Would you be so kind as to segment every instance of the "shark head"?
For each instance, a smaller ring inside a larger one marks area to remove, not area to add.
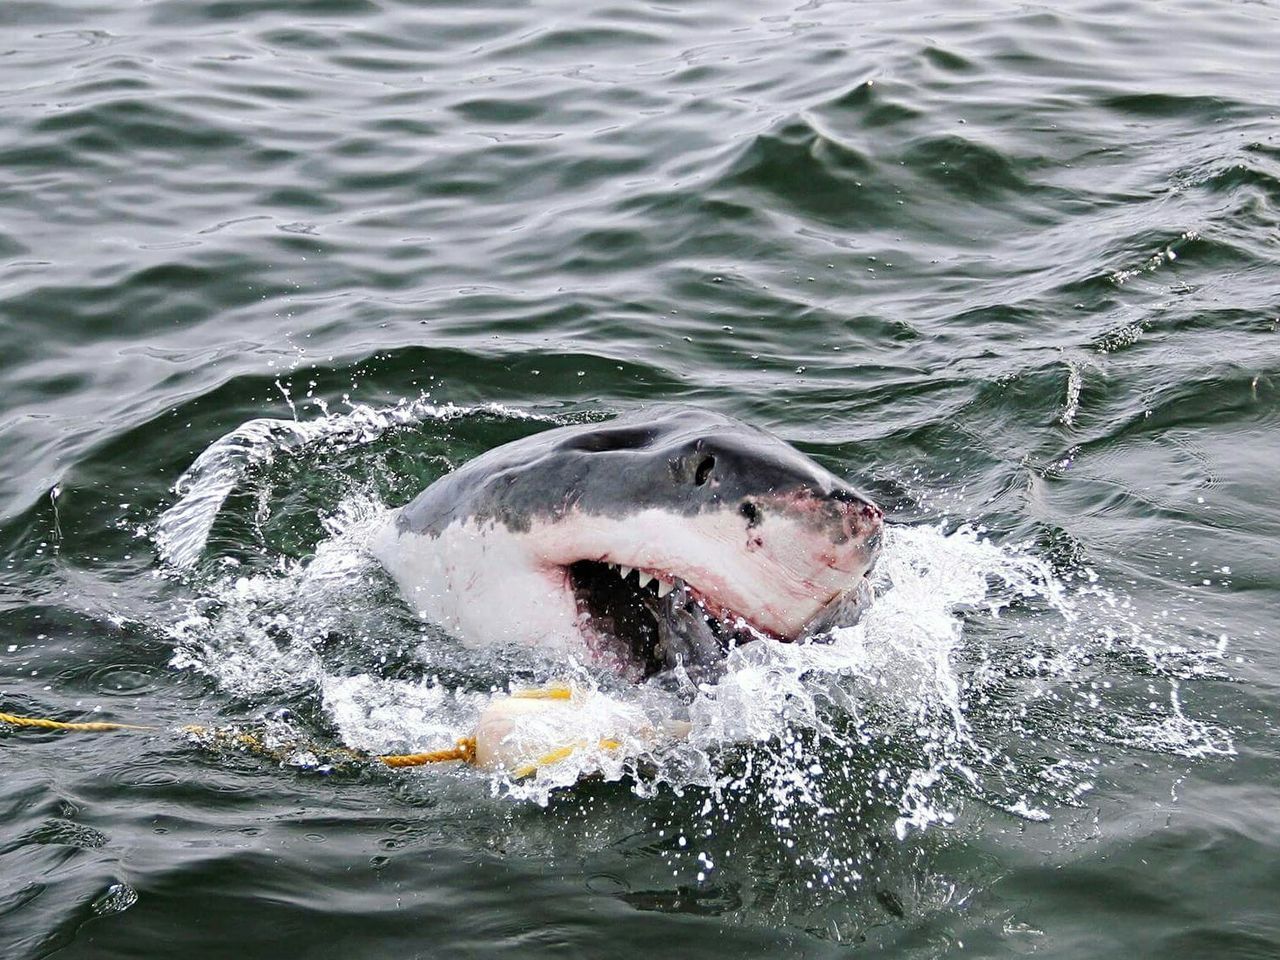
[[[648,676],[679,664],[695,665],[719,659],[730,646],[750,640],[795,641],[855,620],[871,594],[866,580],[880,549],[884,514],[869,498],[777,437],[726,416],[688,407],[662,406],[610,422],[558,428],[492,450],[436,482],[400,511],[374,544],[374,552],[396,579],[409,605],[471,644],[518,642],[584,655],[634,676]]]

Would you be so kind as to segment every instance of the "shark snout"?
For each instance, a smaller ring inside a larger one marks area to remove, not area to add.
[[[884,514],[883,510],[875,504],[859,496],[853,501],[844,503],[843,506],[847,525],[851,536],[854,540],[861,541],[865,549],[873,553],[878,553],[882,541]]]
[[[841,486],[826,495],[824,513],[828,520],[828,534],[835,547],[835,567],[862,573],[870,572],[880,552],[883,540],[884,512],[881,508],[862,493],[852,488]]]
[[[884,513],[882,509],[862,493],[852,488],[841,486],[830,492],[827,497],[840,521],[844,533],[852,540],[871,541],[878,545],[883,527]]]

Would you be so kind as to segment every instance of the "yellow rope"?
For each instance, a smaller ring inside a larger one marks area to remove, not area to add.
[[[328,755],[341,755],[355,761],[363,762],[374,759],[391,768],[420,766],[438,762],[459,761],[471,764],[475,762],[476,742],[474,737],[459,738],[454,747],[435,751],[412,754],[373,756],[342,747],[320,748],[316,751]],[[105,732],[119,730],[142,730],[154,728],[118,723],[72,723],[0,713],[0,721],[20,727],[76,732]],[[228,741],[254,752],[274,757],[278,757],[290,752],[268,746],[257,735],[244,731],[223,731],[199,725],[188,725],[181,728],[182,732],[216,741]]]
[[[120,723],[102,722],[65,722],[42,718],[23,717],[0,712],[0,722],[20,727],[62,731],[91,732],[107,732],[121,730],[145,730],[154,728],[144,726]]]
[[[456,761],[472,764],[476,762],[476,741],[474,737],[462,737],[451,748],[412,754],[373,756],[343,747],[318,748],[313,752],[346,757],[356,762],[375,760],[392,769],[426,765],[432,763]],[[0,722],[20,727],[73,732],[101,732],[156,729],[148,726],[106,722],[66,722],[0,713]],[[244,731],[229,731],[197,725],[188,725],[181,728],[182,732],[214,741],[230,742],[252,752],[280,759],[292,751],[269,746],[254,734]],[[519,768],[513,773],[514,779],[522,779],[533,774],[541,767],[561,761],[587,745],[580,741],[554,750]],[[572,699],[573,690],[562,686],[520,691],[510,694],[512,698],[566,700]],[[609,750],[618,749],[621,745],[618,741],[606,738],[599,741],[599,748]]]
[[[437,762],[460,761],[470,764],[475,763],[476,749],[476,741],[474,737],[458,738],[456,747],[429,752],[401,755],[385,755],[377,757],[380,762],[391,768],[418,766]]]
[[[376,760],[391,768],[418,766],[436,762],[457,761],[474,762],[475,750],[475,738],[461,738],[454,747],[436,751],[413,754],[376,756],[342,747],[323,747],[307,748],[318,754],[344,757],[349,760],[360,763]],[[182,727],[183,732],[214,741],[224,741],[256,753],[282,760],[300,748],[297,744],[292,744],[287,748],[273,748],[262,741],[257,735],[244,731],[222,731],[197,725]]]

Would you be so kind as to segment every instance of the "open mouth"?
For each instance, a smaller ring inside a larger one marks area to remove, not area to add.
[[[771,635],[732,611],[717,608],[681,578],[656,575],[616,564],[582,559],[567,567],[580,615],[585,616],[597,642],[609,648],[600,652],[615,655],[646,678],[681,664],[693,675],[715,667],[734,646]]]

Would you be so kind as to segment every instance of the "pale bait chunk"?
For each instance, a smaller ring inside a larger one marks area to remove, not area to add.
[[[655,722],[639,707],[595,691],[581,691],[566,687],[550,687],[495,697],[483,711],[475,729],[475,765],[484,770],[503,772],[517,778],[533,774],[540,768],[580,752],[622,750],[630,754],[651,748],[666,740],[683,739],[689,732],[688,722],[669,720]]]

